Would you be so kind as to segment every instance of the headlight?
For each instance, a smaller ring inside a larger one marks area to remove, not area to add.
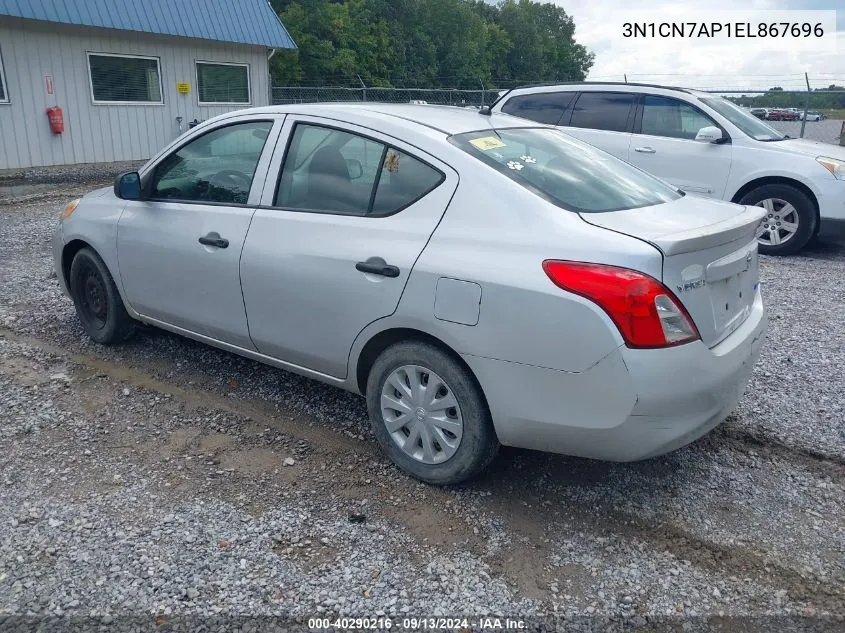
[[[824,167],[838,180],[845,180],[845,161],[826,157],[817,157],[817,161]]]
[[[77,207],[81,199],[77,199],[72,201],[66,206],[61,215],[61,219],[63,220],[69,217],[74,211]]]

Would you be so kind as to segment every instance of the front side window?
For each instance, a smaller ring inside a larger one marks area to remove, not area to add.
[[[3,64],[2,49],[0,49],[0,103],[8,103],[9,99],[6,82],[5,71]]]
[[[634,102],[634,95],[629,93],[599,92],[592,93],[582,93],[575,104],[569,124],[572,127],[586,128],[611,131],[623,132],[627,130],[627,124],[631,108]]]
[[[245,64],[198,62],[196,64],[198,99],[200,104],[250,104],[249,66]]]
[[[784,135],[733,103],[721,97],[706,97],[699,100],[709,106],[716,112],[728,120],[745,134],[755,140],[767,142],[785,140]]]
[[[295,128],[285,159],[275,199],[275,206],[288,209],[347,215],[388,215],[405,207],[427,194],[444,179],[441,173],[425,163],[397,149],[371,139],[341,130],[299,123]]]
[[[556,125],[563,119],[565,114],[576,94],[575,92],[560,92],[556,93],[538,93],[516,96],[509,99],[501,109],[505,113],[545,124]]]
[[[701,128],[717,125],[714,121],[692,106],[679,100],[660,96],[648,95],[644,97],[641,130],[641,134],[693,140]]]
[[[255,121],[217,128],[191,141],[164,159],[156,166],[150,186],[150,197],[156,199],[203,203],[221,203],[246,204],[259,159],[272,126],[272,121]]]
[[[163,104],[159,58],[137,56],[88,53],[88,62],[93,103],[124,103]]]
[[[629,164],[557,130],[540,128],[513,128],[509,129],[485,130],[451,136],[450,141],[471,155],[540,196],[565,209],[577,212],[603,212],[637,208],[664,203],[680,198],[681,194],[661,181]]]

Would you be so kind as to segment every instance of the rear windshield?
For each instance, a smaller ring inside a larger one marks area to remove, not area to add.
[[[540,128],[513,128],[509,129],[490,129],[450,136],[451,142],[471,155],[541,196],[563,208],[578,212],[607,212],[649,206],[672,201],[684,195],[665,183],[612,156],[557,130]]]

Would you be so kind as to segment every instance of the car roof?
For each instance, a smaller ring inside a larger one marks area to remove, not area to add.
[[[447,135],[476,131],[491,128],[524,127],[548,127],[541,124],[530,123],[503,113],[481,114],[478,109],[453,106],[414,104],[398,104],[347,102],[295,104],[271,106],[239,111],[240,115],[249,112],[257,114],[272,113],[299,114],[325,117],[357,124],[364,117],[370,122],[380,119],[391,126],[426,128]]]
[[[683,93],[695,96],[710,96],[710,93],[688,88],[654,84],[622,82],[587,82],[562,82],[542,84],[534,84],[517,87],[507,92],[504,98],[517,95],[561,91],[576,91],[580,90],[603,91],[628,91],[638,93],[657,91],[664,91],[668,93]]]

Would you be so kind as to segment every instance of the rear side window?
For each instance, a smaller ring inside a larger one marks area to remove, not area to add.
[[[275,200],[275,206],[288,209],[344,215],[389,215],[411,204],[426,195],[444,180],[443,174],[422,161],[397,149],[369,138],[342,130],[299,123],[295,128],[282,170]]]
[[[641,129],[641,134],[694,140],[701,127],[716,126],[715,122],[693,106],[675,99],[659,96],[644,96]]]
[[[563,117],[577,93],[571,92],[560,92],[556,93],[539,93],[515,96],[508,100],[502,108],[502,111],[508,114],[528,119],[540,123],[554,125],[559,124],[561,120],[569,117]]]
[[[379,178],[371,211],[374,214],[387,214],[404,207],[431,191],[443,180],[442,174],[438,171],[411,156],[393,148],[389,148],[385,157]]]
[[[634,95],[629,93],[599,92],[582,93],[575,104],[569,124],[572,127],[587,128],[611,131],[623,132],[627,130],[628,119],[635,99]]]

